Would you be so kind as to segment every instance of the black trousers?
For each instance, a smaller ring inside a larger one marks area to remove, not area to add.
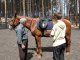
[[[66,47],[66,43],[61,45],[60,45],[56,47],[53,47],[53,60],[64,60],[64,51]]]
[[[24,41],[25,49],[23,49],[21,48],[21,44],[18,44],[19,54],[20,60],[27,60],[27,55],[28,45],[28,41],[26,41],[25,43]]]

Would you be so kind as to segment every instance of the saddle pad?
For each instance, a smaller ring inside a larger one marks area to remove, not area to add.
[[[45,30],[51,30],[53,26],[53,25],[52,21],[49,21],[47,26]],[[41,30],[40,26],[39,28],[39,22],[38,24],[37,22],[36,27]]]

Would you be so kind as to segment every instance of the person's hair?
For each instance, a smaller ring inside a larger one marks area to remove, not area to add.
[[[60,13],[54,13],[54,14],[53,18],[58,19],[58,20],[62,18],[62,14]]]

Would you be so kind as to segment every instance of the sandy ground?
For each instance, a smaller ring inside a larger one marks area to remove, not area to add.
[[[19,56],[18,49],[16,41],[16,38],[15,31],[11,31],[7,29],[0,29],[0,60],[19,60],[19,57],[18,54]],[[71,38],[71,54],[67,56],[65,53],[65,60],[80,60],[80,30],[76,29],[72,29]],[[42,41],[43,56],[42,57],[40,60],[53,60],[52,57],[53,55],[52,50],[53,52],[52,45],[52,38],[49,38],[43,37],[41,41]],[[29,41],[28,46],[29,44],[28,49],[28,60],[38,60],[36,56],[34,55],[35,49],[35,45],[36,47],[34,38],[29,31],[29,33],[28,33],[29,39]]]

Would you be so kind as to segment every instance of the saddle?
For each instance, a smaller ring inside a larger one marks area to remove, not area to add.
[[[46,18],[41,18],[43,19],[40,19],[36,26],[37,26],[38,29],[42,32],[42,36],[44,36],[44,32],[47,30],[51,30],[53,26],[53,22],[52,22],[51,18],[45,19]]]
[[[39,22],[39,26],[40,28],[41,29],[43,30],[47,28],[48,24],[48,23],[52,21],[50,18],[46,19],[45,18],[41,18]]]

